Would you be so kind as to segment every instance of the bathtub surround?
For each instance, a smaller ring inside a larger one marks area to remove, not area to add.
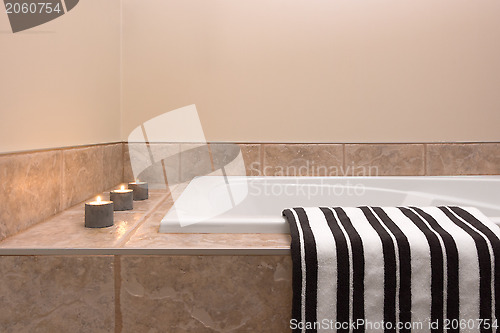
[[[389,176],[448,175],[485,175],[500,174],[500,143],[451,143],[391,144],[316,144],[238,143],[245,168],[227,171],[229,175],[250,175],[255,176],[292,175],[366,176],[385,175]],[[130,159],[141,158],[130,154],[129,148],[134,147],[134,143],[112,143],[106,144],[0,155],[0,240],[15,234],[103,191],[121,183],[135,181]],[[216,153],[216,159],[224,161],[224,153],[229,143],[211,143],[211,152],[194,154],[181,153],[196,145],[188,143],[150,144],[153,153],[166,150],[169,154],[178,153],[180,157],[172,163],[165,162],[164,167],[174,184],[187,177],[192,177],[202,164],[210,163],[210,154]],[[161,168],[151,172],[164,174],[160,163]]]
[[[58,331],[126,332],[149,331],[164,331],[166,327],[175,327],[184,332],[226,332],[228,327],[235,331],[290,332],[289,326],[292,298],[292,268],[290,254],[290,236],[283,234],[158,234],[159,223],[173,203],[173,197],[165,190],[151,190],[149,200],[135,202],[133,211],[115,212],[115,226],[103,229],[82,229],[83,203],[78,204],[49,219],[5,240],[0,243],[0,288],[3,295],[8,295],[9,308],[16,312],[0,312],[0,327],[15,327],[14,331],[34,331],[48,327]],[[168,186],[176,196],[184,190],[186,184]],[[97,316],[94,312],[95,308],[102,309]]]

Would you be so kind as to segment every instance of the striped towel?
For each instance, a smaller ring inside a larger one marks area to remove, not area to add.
[[[290,327],[296,332],[500,332],[496,318],[500,319],[500,229],[475,208],[448,207],[383,207],[333,208],[317,207],[285,209],[283,213],[290,225],[292,239],[293,281],[293,307]]]

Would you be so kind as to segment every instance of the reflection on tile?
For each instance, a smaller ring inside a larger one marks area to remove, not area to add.
[[[121,310],[123,321],[123,332],[284,332],[288,332],[291,309],[292,292],[291,283],[292,273],[290,256],[122,256],[121,261]]]
[[[120,246],[122,241],[138,224],[142,222],[146,215],[158,205],[167,195],[165,191],[151,191],[149,201],[134,201],[134,210],[130,211],[118,211],[114,213],[114,226],[107,228],[84,228],[84,203],[80,203],[49,219],[32,227],[27,230],[9,238],[0,243],[0,248],[111,248]],[[107,200],[109,197],[109,192],[102,195]]]
[[[17,154],[0,156],[0,240],[14,234],[55,214],[60,211],[62,154],[59,150],[33,153]]]
[[[91,197],[103,190],[103,146],[90,146],[92,147],[69,149],[63,151],[63,197],[62,204],[63,210],[67,208]]]
[[[264,165],[263,176],[336,176],[340,173],[343,163],[343,148],[341,144],[267,144],[262,146],[264,147]]]
[[[78,257],[74,256],[66,257],[42,256],[1,256],[0,261],[0,297],[4,305],[0,312],[0,326],[3,332],[112,332],[114,328],[114,293],[113,256]]]
[[[105,145],[102,147],[103,151],[103,183],[100,191],[117,185],[121,183],[123,178],[123,145],[121,143],[117,144]]]
[[[268,249],[290,249],[291,238],[289,234],[233,234],[209,233],[205,234],[173,233],[158,233],[161,220],[166,214],[172,205],[172,200],[170,199],[164,203],[132,233],[130,240],[123,246],[126,248],[145,248],[168,249]]]
[[[424,145],[420,144],[345,144],[345,160],[346,166],[345,168],[347,176],[400,176],[404,175],[417,176],[425,174],[424,163]]]
[[[483,143],[479,144],[427,144],[427,171],[428,175],[496,175],[500,174],[500,144],[496,143]]]

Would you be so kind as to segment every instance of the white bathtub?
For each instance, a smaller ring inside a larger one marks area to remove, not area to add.
[[[206,176],[193,179],[175,202],[173,206],[161,221],[160,233],[289,233],[289,226],[281,214],[284,208],[303,206],[340,206],[349,207],[366,205],[377,206],[422,206],[455,205],[476,207],[496,223],[500,225],[500,176],[409,177],[278,177]]]

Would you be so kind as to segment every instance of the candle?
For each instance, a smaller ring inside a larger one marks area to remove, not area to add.
[[[132,210],[133,208],[133,190],[129,189],[125,189],[125,185],[122,185],[120,189],[116,190],[110,192],[110,200],[113,201],[114,205],[114,210],[117,211]]]
[[[99,195],[95,201],[89,202],[85,204],[85,227],[92,228],[100,228],[112,226],[114,224],[113,215],[113,202],[109,201],[102,201]]]
[[[138,179],[134,182],[132,182],[128,184],[128,188],[132,190],[133,190],[133,200],[137,201],[140,200],[144,200],[148,199],[149,195],[148,194],[148,183],[146,182],[140,182]]]

